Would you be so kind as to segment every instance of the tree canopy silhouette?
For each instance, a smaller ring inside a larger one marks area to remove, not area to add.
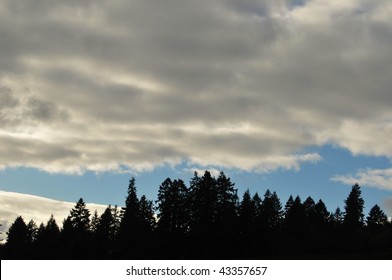
[[[83,199],[79,199],[59,228],[52,214],[46,224],[41,223],[38,227],[33,219],[27,223],[19,215],[8,229],[6,243],[0,252],[2,257],[9,259],[184,259],[256,259],[267,258],[271,259],[304,258],[310,259],[333,258],[392,258],[392,225],[379,205],[375,205],[371,208],[365,221],[363,212],[364,202],[359,185],[355,183],[344,203],[344,213],[339,207],[331,214],[321,199],[315,200],[309,196],[303,202],[299,196],[288,198],[283,210],[278,194],[267,189],[262,197],[257,192],[252,195],[248,188],[239,199],[235,185],[222,171],[217,178],[207,171],[201,177],[195,172],[188,188],[181,179],[166,179],[159,185],[157,198],[155,204],[144,195],[138,198],[135,178],[130,178],[124,208],[108,206],[103,213],[94,212],[92,216]]]

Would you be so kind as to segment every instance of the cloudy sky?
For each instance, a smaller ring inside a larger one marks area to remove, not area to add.
[[[75,202],[81,196],[88,202],[106,205],[123,204],[129,177],[135,175],[140,193],[154,200],[159,184],[167,177],[189,179],[194,170],[224,170],[236,183],[241,193],[247,188],[263,194],[267,188],[277,191],[284,203],[289,194],[323,199],[330,210],[341,207],[354,182],[360,183],[367,209],[377,203],[392,215],[392,78],[392,1],[386,0],[220,0],[213,1],[155,0],[70,0],[66,1],[36,0],[23,1],[0,0],[0,190],[17,194],[30,194],[62,201]],[[15,202],[14,213],[20,212],[19,203]]]

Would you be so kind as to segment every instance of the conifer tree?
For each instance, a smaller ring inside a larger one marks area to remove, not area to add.
[[[314,221],[312,221],[313,225],[315,226],[317,230],[322,231],[320,230],[325,230],[328,226],[329,222],[329,218],[331,214],[329,213],[326,206],[322,200],[320,199],[315,205],[315,212]]]
[[[367,227],[368,225],[369,229],[374,230],[380,229],[386,227],[388,223],[388,220],[386,215],[376,203],[371,209],[366,219]]]
[[[21,216],[18,216],[8,230],[7,235],[7,242],[5,246],[5,254],[7,259],[26,259],[31,244],[31,240],[29,236],[29,230],[26,224]]]
[[[341,210],[340,207],[337,207],[335,211],[332,214],[331,212],[330,219],[331,221],[334,226],[337,227],[341,226],[343,223],[344,218],[344,214]]]
[[[145,236],[143,236],[143,223],[142,219],[141,214],[140,202],[137,196],[137,191],[134,177],[132,177],[129,182],[126,200],[122,218],[120,226],[119,235],[119,248],[120,254],[122,258],[138,258],[142,252],[143,242]]]
[[[239,210],[240,228],[240,232],[243,237],[248,238],[252,234],[254,227],[254,220],[256,215],[256,211],[255,206],[250,194],[249,189],[248,189],[244,192],[242,200],[240,204]]]
[[[35,250],[38,258],[45,259],[56,259],[60,257],[58,251],[60,243],[60,230],[54,218],[53,213],[45,226],[42,222],[39,227],[37,234]]]
[[[110,204],[105,210],[100,217],[91,219],[96,221],[95,231],[93,233],[93,244],[94,244],[93,248],[97,257],[101,258],[106,257],[106,258],[112,256],[113,253],[116,230],[116,223],[111,206]]]
[[[62,246],[63,253],[66,258],[74,258],[81,259],[88,258],[90,253],[90,249],[89,251],[91,237],[90,232],[90,211],[86,208],[86,204],[81,197],[70,211],[70,213],[63,223],[63,229],[61,233]]]
[[[345,211],[343,223],[344,227],[349,230],[356,230],[362,228],[363,224],[364,214],[363,215],[364,201],[361,196],[361,192],[359,184],[352,185],[352,189],[349,195],[345,201]]]
[[[238,209],[239,201],[235,185],[230,178],[225,175],[224,172],[221,172],[216,180],[216,188],[217,194],[215,210],[214,226],[216,242],[215,242],[217,250],[222,254],[222,258],[226,257],[230,252],[231,248],[229,244],[233,244],[238,237]]]
[[[160,185],[158,192],[157,208],[158,212],[158,229],[161,234],[165,235],[169,234],[178,237],[187,233],[189,221],[187,205],[187,199],[188,191],[183,181],[181,180],[176,180],[172,181],[169,177]]]
[[[90,227],[90,231],[94,234],[94,233],[97,229],[99,222],[100,222],[97,210],[95,210],[93,215],[91,219]]]
[[[270,190],[267,190],[264,195],[261,212],[262,220],[262,228],[265,233],[272,233],[276,232],[279,228],[282,222],[283,216],[282,206],[279,198],[276,192],[271,193]]]
[[[195,177],[192,178],[189,192],[190,222],[191,229],[193,234],[201,236],[204,238],[211,237],[215,231],[216,211],[217,211],[218,199],[216,184],[216,179],[212,177],[210,171],[205,171],[204,175],[200,179],[195,171]]]

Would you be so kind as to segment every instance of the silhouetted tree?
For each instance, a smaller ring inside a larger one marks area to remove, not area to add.
[[[315,201],[309,196],[303,203],[303,205],[306,215],[308,219],[309,223],[313,224],[313,223],[315,219]]]
[[[181,179],[172,181],[169,177],[159,186],[157,204],[156,210],[158,210],[157,217],[157,232],[159,241],[158,241],[161,254],[165,255],[169,258],[185,258],[188,250],[187,250],[185,242],[187,235],[189,232],[189,218],[188,195],[188,190],[183,181]]]
[[[314,219],[312,222],[317,230],[320,231],[324,231],[329,225],[329,221],[330,215],[331,215],[327,209],[327,208],[323,201],[320,199],[315,205]]]
[[[307,242],[308,240],[308,226],[309,226],[306,213],[305,208],[301,201],[300,197],[298,195],[293,201],[291,195],[286,205],[286,211],[284,219],[283,227],[285,236],[288,243],[291,248],[288,252],[289,254],[298,255],[307,250],[308,246]]]
[[[145,195],[142,195],[140,199],[140,220],[141,218],[140,230],[144,240],[144,247],[147,248],[151,245],[151,239],[154,232],[156,228],[156,220],[152,201],[147,199]]]
[[[63,229],[61,233],[61,238],[63,247],[62,248],[65,258],[80,259],[89,258],[90,249],[89,251],[91,237],[90,232],[90,213],[86,206],[84,201],[81,197],[72,209],[71,209],[68,217],[64,220],[63,225]]]
[[[221,171],[216,181],[217,197],[216,214],[215,212],[216,218],[217,228],[219,237],[227,236],[229,232],[230,232],[236,227],[237,217],[238,197],[236,188],[234,188],[235,184]]]
[[[340,227],[343,223],[344,218],[344,214],[341,210],[340,207],[337,207],[335,211],[330,215],[330,219],[335,228],[336,228]]]
[[[195,171],[193,179],[192,177],[189,193],[190,226],[193,235],[205,240],[210,239],[215,234],[214,227],[218,202],[218,197],[215,178],[212,177],[209,171],[205,171],[204,175],[200,178]]]
[[[253,231],[254,227],[254,220],[256,215],[256,211],[255,206],[250,194],[249,189],[248,189],[244,192],[243,196],[239,209],[240,229],[240,233],[243,239],[244,238],[249,238],[249,237]]]
[[[187,205],[187,199],[188,191],[183,181],[181,180],[176,180],[172,181],[169,177],[160,185],[158,192],[157,209],[159,211],[157,215],[158,219],[158,227],[160,234],[167,235],[172,235],[177,237],[185,235],[188,230],[188,223],[189,221]]]
[[[290,195],[285,205],[284,210],[284,216],[285,218],[288,214],[294,202],[293,196],[291,195]]]
[[[368,225],[369,229],[374,230],[380,229],[386,227],[388,223],[388,220],[386,215],[376,203],[371,209],[367,218],[366,219],[367,227]]]
[[[126,200],[119,232],[119,237],[120,245],[119,243],[120,255],[123,258],[140,258],[142,251],[145,238],[143,235],[143,223],[141,215],[140,202],[137,196],[137,191],[135,183],[135,179],[136,178],[132,177],[129,182]]]
[[[99,216],[97,210],[95,210],[93,215],[92,216],[90,226],[90,230],[93,234],[97,229],[98,225],[100,221]]]
[[[18,216],[10,227],[7,233],[7,242],[5,246],[5,255],[7,259],[27,259],[28,253],[31,243],[31,239],[29,235],[29,230],[26,224],[21,216]]]
[[[60,243],[60,230],[52,214],[46,225],[46,227],[42,222],[38,229],[36,241],[35,246],[36,257],[42,259],[56,259],[60,257],[58,250]]]
[[[262,218],[262,227],[264,232],[271,234],[275,233],[279,228],[282,222],[283,216],[282,206],[279,198],[276,192],[271,193],[270,190],[267,190],[264,195],[261,212]]]
[[[94,257],[99,258],[107,258],[113,256],[114,243],[116,235],[116,222],[111,205],[109,205],[105,210],[100,217],[96,218],[93,217],[92,221],[96,220],[95,225],[95,229],[93,233],[93,249],[95,253]]]
[[[253,195],[252,199],[255,211],[254,216],[253,234],[257,236],[261,236],[263,234],[263,230],[262,228],[263,224],[262,205],[262,200],[257,192]]]
[[[352,189],[349,195],[345,201],[345,211],[343,223],[344,227],[349,230],[356,230],[362,228],[364,215],[363,212],[364,205],[364,201],[361,195],[360,185],[356,184],[352,186]]]

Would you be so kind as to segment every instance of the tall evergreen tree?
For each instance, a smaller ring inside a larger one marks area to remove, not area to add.
[[[34,241],[35,242],[37,236],[38,228],[34,220],[30,220],[28,224],[27,223],[28,237],[28,241],[31,245]]]
[[[262,220],[262,227],[264,232],[270,234],[276,232],[279,228],[282,222],[283,216],[282,206],[279,198],[276,192],[271,193],[270,190],[267,190],[264,195],[261,212]]]
[[[154,210],[152,201],[147,199],[146,195],[142,195],[140,199],[140,208],[141,226],[142,226],[141,230],[143,231],[142,234],[146,236],[151,235],[156,228],[156,222]]]
[[[253,203],[255,211],[253,231],[254,231],[254,235],[261,236],[263,233],[263,224],[262,205],[263,201],[262,200],[257,191],[252,198]]]
[[[335,227],[335,228],[340,227],[343,223],[344,218],[344,214],[341,210],[340,207],[337,207],[335,211],[330,215],[330,219],[332,223]]]
[[[129,182],[129,183],[122,220],[120,225],[119,236],[120,245],[119,249],[121,258],[140,258],[141,255],[143,255],[143,246],[147,237],[143,235],[143,220],[142,216],[141,211],[140,201],[137,195],[137,191],[134,177],[132,177]]]
[[[286,242],[287,242],[286,246],[291,249],[287,253],[295,255],[300,254],[308,250],[309,244],[308,245],[309,240],[308,237],[309,225],[305,208],[301,201],[300,197],[298,195],[293,201],[291,195],[286,205],[286,211],[283,224],[284,233]]]
[[[21,216],[18,216],[10,227],[7,233],[7,242],[5,246],[5,255],[7,259],[24,259],[28,258],[29,249],[31,244],[31,240],[29,236],[29,230],[26,224]]]
[[[99,217],[98,212],[99,211],[95,210],[93,215],[91,219],[90,227],[90,231],[94,234],[94,233],[97,229],[98,225],[100,221]]]
[[[188,221],[189,221],[187,205],[187,199],[188,191],[183,181],[181,180],[176,180],[172,181],[169,177],[160,185],[158,192],[157,208],[158,212],[158,228],[160,233],[164,235],[173,235],[178,237],[181,235],[185,235],[188,230]]]
[[[111,205],[109,205],[105,210],[100,217],[96,218],[93,217],[92,221],[96,220],[95,225],[95,229],[93,233],[93,248],[95,255],[94,257],[101,258],[110,258],[113,254],[114,245],[116,230],[116,222],[113,213]]]
[[[386,227],[388,223],[388,220],[386,215],[376,203],[371,209],[366,219],[367,227],[368,225],[369,229],[374,230],[380,229]]]
[[[323,201],[320,199],[315,205],[315,214],[314,219],[312,222],[316,229],[320,231],[324,230],[328,227],[329,223],[329,219],[330,215],[331,215],[327,209],[327,208]]]
[[[90,231],[90,213],[86,206],[86,204],[81,197],[70,211],[70,213],[63,223],[63,228],[61,236],[62,243],[63,247],[62,249],[64,254],[66,258],[79,259],[89,258],[90,250],[89,250],[91,238]]]
[[[230,178],[225,175],[224,172],[221,172],[216,180],[217,198],[215,209],[215,220],[214,218],[215,226],[214,226],[216,233],[216,245],[217,249],[221,254],[221,259],[231,254],[232,248],[229,244],[235,243],[238,236],[238,209],[239,201],[235,185]]]
[[[86,204],[83,199],[84,198],[80,198],[74,207],[70,211],[70,219],[74,228],[84,234],[88,232],[90,227],[90,211],[87,209]]]
[[[243,197],[239,208],[240,230],[240,234],[241,234],[243,238],[249,238],[253,232],[256,213],[256,208],[253,200],[250,194],[249,189],[248,189],[244,192]]]
[[[359,184],[352,185],[352,189],[349,195],[345,201],[345,211],[343,223],[346,229],[350,230],[354,230],[362,228],[363,224],[364,214],[363,215],[364,201],[361,196],[361,192]]]
[[[294,202],[293,196],[291,195],[290,195],[285,205],[284,210],[284,215],[285,219],[288,214]]]
[[[214,225],[217,217],[216,216],[218,201],[218,197],[216,185],[216,179],[212,177],[210,171],[205,171],[204,175],[200,179],[195,171],[195,177],[192,178],[189,193],[190,225],[192,233],[201,237],[202,238],[211,238],[215,231]]]
[[[158,215],[157,213],[157,229],[160,240],[158,242],[162,252],[161,253],[166,255],[171,258],[184,258],[187,250],[185,247],[185,241],[189,231],[189,218],[188,195],[188,190],[183,181],[181,179],[172,181],[169,177],[159,186],[157,204]]]
[[[60,257],[58,250],[60,243],[60,230],[54,218],[53,213],[45,226],[42,222],[39,227],[37,235],[36,242],[35,250],[37,255],[36,257],[42,259],[56,259]]]

